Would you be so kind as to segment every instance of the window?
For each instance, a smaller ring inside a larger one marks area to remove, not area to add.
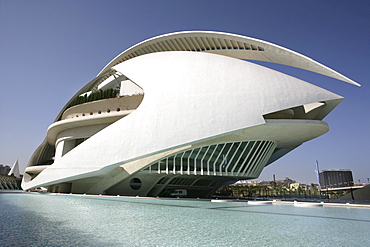
[[[138,178],[133,178],[130,182],[130,187],[134,190],[139,190],[141,188],[142,184],[141,180]]]

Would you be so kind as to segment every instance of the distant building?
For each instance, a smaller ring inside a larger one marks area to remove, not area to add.
[[[283,180],[277,180],[276,182],[276,186],[287,187],[285,188],[290,188],[290,185],[293,183],[295,183],[298,182],[287,177]]]
[[[354,186],[352,171],[350,170],[323,170],[323,171],[319,173],[319,178],[321,189],[344,187]]]
[[[6,174],[6,175],[10,172],[11,168],[7,165],[0,164],[0,174]]]
[[[0,190],[20,190],[21,188],[21,178],[13,177],[15,176],[10,176],[6,174],[0,174]]]
[[[296,184],[300,185],[300,183],[287,177],[283,180],[268,181],[262,180],[264,181],[241,180],[237,181],[234,185],[253,186],[266,186],[281,187],[290,188],[291,186],[291,184],[298,183]]]
[[[299,182],[295,182],[297,183],[292,183],[289,185],[289,189],[292,190],[297,190],[299,188],[300,184]]]
[[[20,178],[21,176],[19,172],[19,164],[18,159],[17,159],[8,173],[9,176],[13,176],[17,178]]]

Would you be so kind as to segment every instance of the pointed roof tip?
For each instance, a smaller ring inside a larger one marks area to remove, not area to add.
[[[20,178],[19,167],[19,163],[17,158],[16,160],[8,174],[9,176],[13,175],[18,178]]]
[[[359,87],[363,86],[362,85],[358,83],[354,82],[354,86],[355,85]]]
[[[361,87],[361,84],[360,84],[353,80],[345,76],[340,74],[337,71],[336,73],[341,77],[332,77],[334,78],[348,83],[356,86]]]
[[[338,79],[340,80],[348,83],[358,87],[361,87],[362,85],[350,79],[346,80]]]

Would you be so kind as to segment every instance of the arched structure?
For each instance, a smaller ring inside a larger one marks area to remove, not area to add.
[[[303,81],[242,59],[261,60],[289,65],[316,72],[357,85],[354,81],[311,59],[282,47],[263,41],[233,34],[214,32],[179,32],[156,37],[129,48],[114,59],[101,71],[97,77],[86,85],[68,102],[48,129],[46,139],[33,154],[27,167],[22,185],[25,190],[42,186],[53,192],[60,192],[135,195],[144,196],[168,196],[174,191],[186,190],[189,197],[211,196],[217,188],[240,179],[257,178],[264,167],[303,143],[328,132],[328,125],[321,120],[341,101],[342,97]]]
[[[339,73],[319,63],[308,57],[283,47],[261,40],[249,37],[227,33],[204,31],[194,31],[190,32],[178,32],[163,35],[146,40],[126,50],[119,55],[106,65],[99,75],[107,71],[114,66],[135,57],[146,54],[151,53],[169,51],[184,51],[203,52],[217,54],[241,59],[262,61],[276,63],[303,69],[321,74],[359,86],[359,84]]]

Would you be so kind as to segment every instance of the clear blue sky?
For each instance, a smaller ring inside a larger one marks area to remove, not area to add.
[[[42,0],[0,0],[0,150],[0,163],[12,165],[17,157],[23,170],[33,152],[44,139],[47,128],[54,120],[60,110],[75,92],[96,76],[99,71],[113,58],[128,47],[151,37],[170,32],[188,30],[209,30],[230,32],[261,39],[286,47],[308,56],[336,70],[361,84],[361,88],[330,78],[301,70],[280,66],[273,67],[327,89],[345,97],[344,101],[324,120],[329,123],[330,131],[326,134],[305,144],[271,165],[264,170],[260,179],[271,180],[274,173],[279,180],[287,177],[308,183],[315,182],[315,160],[319,161],[320,169],[353,169],[354,179],[363,181],[370,176],[370,109],[370,81],[370,0],[340,1],[306,0],[294,1],[274,0],[206,1],[198,0],[170,1],[68,0],[52,1]]]

